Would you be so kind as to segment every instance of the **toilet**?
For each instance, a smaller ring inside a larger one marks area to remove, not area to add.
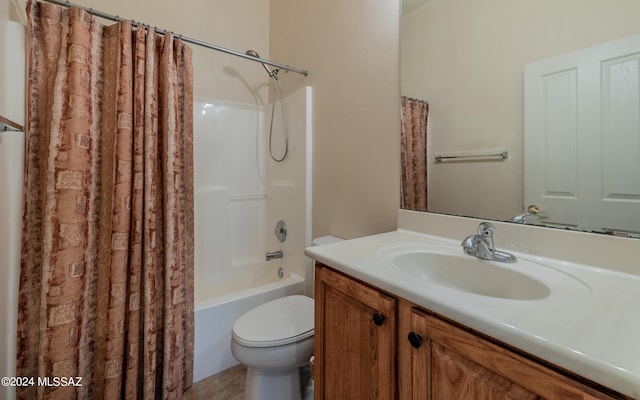
[[[314,346],[314,301],[309,296],[293,295],[274,300],[261,305],[244,314],[234,323],[232,331],[231,352],[238,361],[247,367],[247,373],[244,400],[301,400],[300,368],[309,362]]]

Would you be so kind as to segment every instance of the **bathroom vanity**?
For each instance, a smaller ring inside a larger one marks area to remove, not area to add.
[[[540,256],[518,251],[520,247],[512,243],[506,247],[518,256],[518,262],[504,266],[462,254],[459,241],[418,232],[398,231],[307,249],[307,254],[316,260],[315,291],[315,399],[360,398],[379,399],[640,399],[640,322],[637,311],[640,288],[640,276],[622,271],[604,270],[566,261],[559,262]],[[616,246],[618,251],[638,251],[637,242],[625,242]],[[510,240],[500,240],[503,226],[499,224],[496,234],[496,248]],[[425,264],[445,265],[445,269],[435,270]],[[461,267],[451,276],[442,271]],[[517,238],[519,234],[508,233],[510,238]],[[474,276],[473,267],[482,272]]]
[[[445,318],[421,307],[340,273],[318,262],[316,266],[315,395],[317,399],[456,399],[616,399],[627,398],[512,347]]]

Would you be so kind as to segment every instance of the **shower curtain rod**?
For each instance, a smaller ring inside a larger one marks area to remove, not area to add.
[[[308,71],[281,64],[257,57],[254,57],[246,54],[191,38],[180,35],[175,35],[184,42],[218,51],[239,57],[269,65],[281,69],[297,73],[306,76],[308,75]],[[39,0],[68,8],[73,7],[81,9],[99,17],[109,20],[118,22],[121,21],[128,21],[135,27],[146,24],[114,15],[99,11],[63,0]],[[169,31],[153,27],[155,32],[163,35]]]

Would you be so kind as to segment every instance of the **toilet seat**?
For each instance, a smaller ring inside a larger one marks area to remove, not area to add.
[[[314,335],[314,301],[310,297],[299,295],[293,295],[274,300],[261,305],[251,310],[239,318],[233,325],[232,334],[233,338],[238,344],[249,347],[271,347],[285,345],[306,339]]]

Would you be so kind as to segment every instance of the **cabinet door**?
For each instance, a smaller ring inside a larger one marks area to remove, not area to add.
[[[320,400],[363,399],[394,399],[396,391],[395,379],[396,373],[396,300],[370,287],[355,281],[323,266],[317,266],[316,271],[315,294],[316,298],[315,331],[315,398]]]
[[[442,400],[459,399],[524,399],[567,400],[608,399],[612,398],[552,370],[469,331],[419,310],[403,311],[404,305],[400,305],[400,319],[405,315],[410,319],[400,325],[400,383],[408,387],[400,389],[400,399]]]
[[[505,400],[509,399],[520,400],[535,400],[539,398],[536,394],[525,389],[506,378],[484,367],[436,342],[431,342],[431,379],[432,385],[431,389],[432,398],[437,399],[486,399]]]

